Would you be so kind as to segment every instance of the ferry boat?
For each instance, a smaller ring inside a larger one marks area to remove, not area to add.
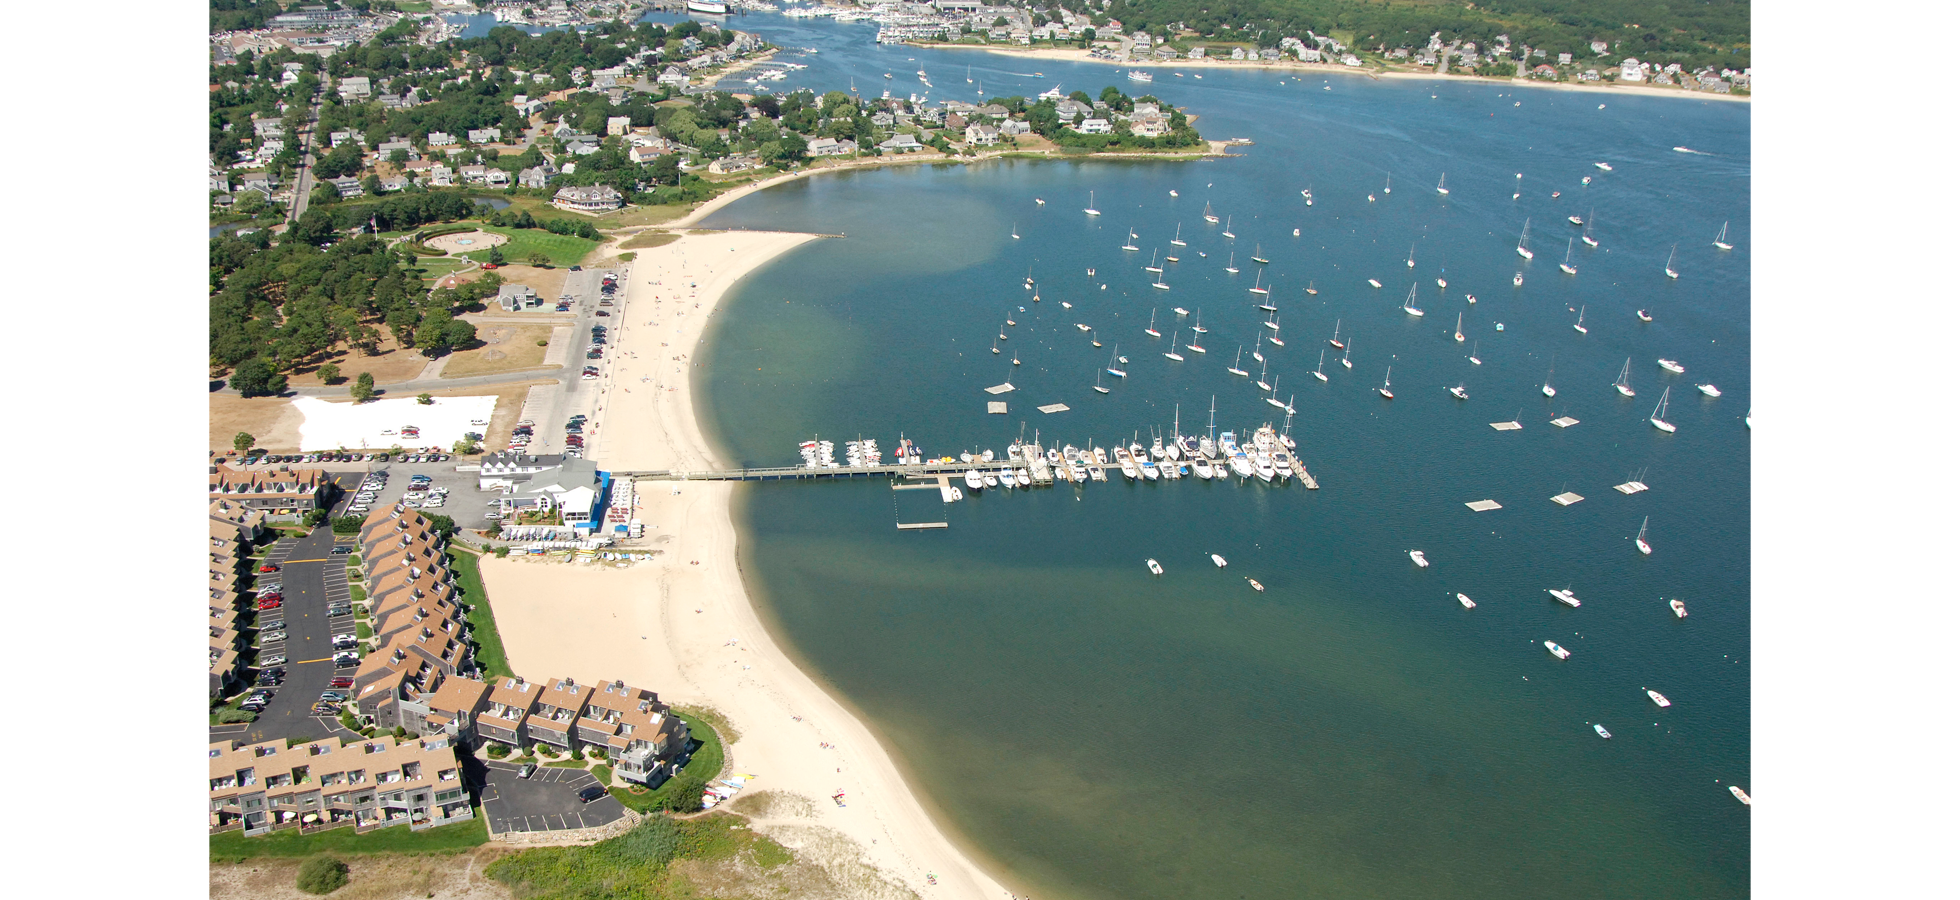
[[[1687,613],[1684,602],[1678,599],[1669,599],[1669,606],[1678,619],[1687,617]]]
[[[1459,592],[1455,595],[1460,604],[1467,609],[1473,609],[1477,606],[1475,602],[1464,594]]]
[[[1549,594],[1560,602],[1575,608],[1579,607],[1582,604],[1569,588],[1567,589],[1548,589]]]
[[[1130,81],[1146,83],[1154,82],[1154,75],[1144,70],[1138,69],[1129,71],[1127,76]]]
[[[1665,708],[1671,706],[1671,701],[1663,695],[1656,691],[1642,688],[1645,692],[1654,703],[1659,707]]]
[[[1611,739],[1612,735],[1603,725],[1598,724],[1594,724],[1593,728],[1599,736],[1605,739]]]
[[[1227,563],[1223,557],[1213,552],[1209,557],[1216,567],[1222,568],[1226,567]]]
[[[719,0],[686,0],[686,8],[688,12],[715,15],[728,15],[728,4]]]
[[[1570,658],[1570,652],[1553,641],[1548,640],[1543,642],[1545,647],[1556,657],[1562,660]]]
[[[1411,550],[1408,554],[1412,560],[1418,567],[1426,568],[1430,565],[1424,554],[1421,550]]]
[[[1163,571],[1162,567],[1154,558],[1146,559],[1146,566],[1153,575],[1162,575]]]
[[[1731,785],[1728,789],[1733,796],[1745,805],[1751,805],[1751,798],[1745,791],[1738,786]]]

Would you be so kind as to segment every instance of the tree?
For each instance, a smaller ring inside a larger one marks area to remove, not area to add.
[[[500,265],[504,264],[506,260],[504,255],[499,247],[493,247],[489,249],[488,258],[488,262],[494,265]]]
[[[337,365],[332,363],[325,363],[318,368],[317,375],[322,382],[329,385],[339,383],[341,379],[340,371]]]
[[[476,328],[472,323],[462,320],[451,319],[444,327],[444,340],[447,346],[456,349],[465,349],[471,346],[476,340]]]
[[[425,392],[417,396],[417,402],[421,405],[434,405],[434,400],[431,394]]]
[[[701,797],[706,785],[706,780],[699,775],[685,772],[674,777],[672,786],[662,801],[662,807],[670,812],[685,813],[698,811],[701,807]]]
[[[375,395],[374,386],[374,379],[371,373],[363,372],[356,379],[355,383],[350,389],[350,395],[358,402],[365,402],[372,399]]]
[[[474,455],[481,452],[481,446],[475,441],[467,438],[456,440],[452,446],[452,452],[459,455]]]
[[[456,533],[457,527],[453,519],[448,516],[438,514],[432,515],[424,513],[424,517],[428,522],[432,532],[445,538]]]
[[[234,436],[233,445],[235,451],[242,454],[251,448],[255,442],[255,437],[248,433],[241,431]]]
[[[347,864],[333,857],[321,856],[309,859],[300,866],[297,879],[297,888],[306,893],[320,895],[328,894],[346,885],[349,881]]]
[[[527,256],[527,262],[534,267],[544,268],[549,266],[550,262],[550,257],[546,254],[540,251],[534,251]]]
[[[229,385],[246,397],[275,395],[284,391],[288,385],[286,375],[277,373],[273,365],[262,358],[254,358],[239,365],[234,371]]]
[[[996,28],[1005,28],[1010,24],[1005,16],[997,16],[991,24],[991,27]]]

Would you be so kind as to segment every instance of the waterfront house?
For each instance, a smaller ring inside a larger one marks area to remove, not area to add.
[[[733,174],[754,169],[759,166],[759,162],[754,156],[744,155],[733,155],[712,161],[708,167],[709,173],[720,175]]]
[[[1560,66],[1568,66],[1572,64],[1573,58],[1571,52],[1562,52],[1557,55],[1557,64]]]
[[[1004,136],[1016,136],[1030,134],[1033,128],[1025,121],[1017,119],[1005,119],[999,125],[1000,134]]]
[[[992,125],[982,124],[971,124],[964,130],[965,140],[969,145],[986,146],[997,144],[1000,139],[1000,130]]]
[[[1638,59],[1629,57],[1622,61],[1619,76],[1619,81],[1638,83],[1645,80],[1644,66]]]
[[[1106,119],[1097,117],[1084,119],[1079,125],[1072,127],[1078,132],[1084,134],[1106,134],[1111,132],[1111,123]]]
[[[1206,49],[1202,46],[1198,47],[1193,47],[1186,55],[1187,58],[1193,60],[1201,60],[1206,58]]]
[[[1168,135],[1170,131],[1169,120],[1164,116],[1134,117],[1129,124],[1131,133],[1138,137],[1156,138]]]
[[[956,111],[955,113],[949,113],[945,116],[944,127],[949,130],[960,133],[964,132],[968,124],[967,119]]]
[[[492,686],[484,708],[476,716],[475,730],[480,739],[498,742],[514,748],[528,746],[526,723],[543,689],[543,685],[527,683],[521,677],[507,676],[497,680]]]
[[[908,133],[901,133],[893,136],[889,139],[877,145],[880,151],[902,153],[915,152],[924,149],[914,136]]]

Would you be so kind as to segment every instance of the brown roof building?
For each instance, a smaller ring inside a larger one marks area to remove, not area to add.
[[[474,816],[449,737],[438,737],[398,742],[386,736],[349,743],[333,738],[287,747],[284,740],[245,745],[227,741],[208,746],[210,825],[215,830],[243,829],[247,835],[263,834],[276,828],[351,825],[362,831],[404,824],[415,830],[466,820]]]

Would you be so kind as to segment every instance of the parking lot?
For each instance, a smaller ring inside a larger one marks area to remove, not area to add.
[[[354,635],[357,625],[349,600],[345,556],[331,552],[339,542],[324,525],[303,538],[283,538],[269,549],[261,564],[278,567],[276,572],[257,573],[254,594],[268,608],[255,610],[250,635],[257,649],[255,671],[282,670],[284,675],[276,683],[258,685],[271,693],[250,725],[224,727],[224,735],[254,742],[284,738],[310,739],[347,733],[338,726],[332,710],[317,706],[335,678],[354,674],[353,659],[335,655],[348,642],[333,640],[338,635]]]
[[[609,793],[587,804],[577,797],[578,790],[597,783],[596,777],[586,770],[539,766],[528,779],[517,778],[518,765],[493,760],[487,764],[486,781],[482,794],[482,810],[491,830],[498,833],[552,831],[593,827],[611,823],[624,815],[625,807]]]
[[[483,514],[493,509],[491,502],[502,496],[498,491],[481,492],[477,490],[477,473],[456,471],[457,459],[452,458],[441,462],[372,464],[370,475],[352,474],[353,484],[336,505],[334,515],[364,516],[373,510],[388,507],[404,498],[414,484],[415,476],[427,477],[426,490],[417,492],[424,499],[416,500],[417,506],[430,514],[448,515],[461,528],[480,528],[490,521]],[[381,485],[373,490],[373,497],[363,499],[359,486],[361,479],[379,473]]]

